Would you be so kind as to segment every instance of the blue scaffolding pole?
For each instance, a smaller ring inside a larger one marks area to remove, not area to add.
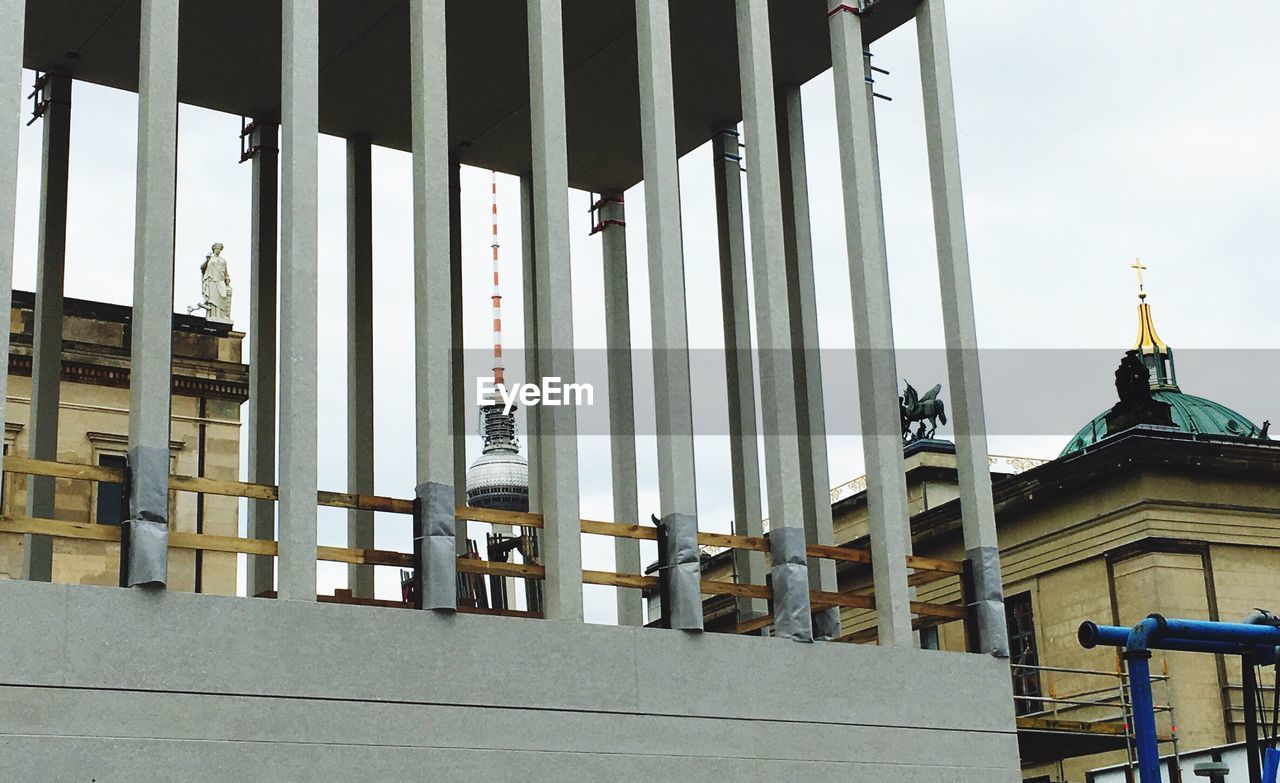
[[[1128,670],[1140,783],[1163,783],[1160,771],[1156,727],[1149,666],[1152,649],[1236,655],[1241,656],[1245,690],[1247,755],[1251,783],[1276,783],[1277,754],[1274,748],[1268,750],[1266,764],[1269,777],[1265,776],[1254,714],[1256,682],[1254,676],[1254,665],[1276,665],[1276,649],[1280,644],[1280,629],[1277,618],[1265,612],[1255,612],[1242,623],[1227,623],[1165,618],[1157,614],[1150,615],[1132,628],[1099,625],[1091,621],[1083,622],[1078,631],[1079,642],[1086,648],[1101,646],[1122,647]]]

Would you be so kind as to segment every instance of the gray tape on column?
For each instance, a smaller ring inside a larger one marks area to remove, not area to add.
[[[804,530],[798,527],[779,527],[770,531],[769,538],[773,565],[771,571],[775,635],[801,642],[812,642],[814,638],[813,621],[809,596],[809,585]]]
[[[415,488],[422,514],[421,567],[416,577],[424,609],[456,610],[457,604],[456,560],[457,552],[454,492],[453,486],[429,481]]]
[[[661,523],[666,530],[665,574],[669,590],[670,628],[685,630],[703,630],[703,612],[700,586],[701,580],[700,553],[697,542],[697,522],[695,516],[683,513],[671,513],[662,518]]]
[[[841,635],[840,607],[830,607],[812,613],[812,632],[815,640],[835,640]]]
[[[138,446],[127,453],[127,467],[129,474],[128,518],[123,524],[127,527],[122,536],[121,564],[123,569],[122,584],[127,587],[142,586],[164,586],[167,581],[168,537],[168,507],[169,451],[167,447]]]
[[[976,615],[980,651],[1007,658],[1009,654],[1008,634],[1002,592],[999,552],[997,547],[977,547],[967,551],[966,555],[970,562],[973,579],[973,593],[971,597]]]

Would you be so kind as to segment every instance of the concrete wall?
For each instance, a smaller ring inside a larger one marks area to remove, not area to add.
[[[752,781],[815,773],[845,781],[992,783],[1020,780],[1006,662],[983,656],[841,644],[799,644],[782,640],[370,608],[0,580],[0,769],[12,780],[119,780],[494,779],[633,779],[662,773]]]

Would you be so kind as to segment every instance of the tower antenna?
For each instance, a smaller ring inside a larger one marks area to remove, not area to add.
[[[495,383],[500,387],[504,385],[504,369],[502,357],[501,304],[502,297],[500,291],[500,253],[497,194],[496,171],[491,171],[492,260],[493,264],[493,287],[492,296],[493,318],[493,344],[494,358],[493,375]]]

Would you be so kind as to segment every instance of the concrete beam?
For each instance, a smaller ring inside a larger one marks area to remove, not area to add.
[[[21,125],[18,119],[20,105],[26,5],[25,0],[0,0],[0,17],[8,21],[0,27],[0,314],[11,313],[13,265],[16,215],[18,151]],[[11,326],[9,317],[0,317],[0,366],[7,370],[0,373],[0,425],[5,421],[7,394],[9,343]]]
[[[636,455],[634,389],[632,365],[629,294],[624,202],[620,193],[603,194],[599,217],[603,224],[602,232],[605,305],[613,519],[624,524],[639,524],[637,461]],[[618,625],[643,626],[643,597],[639,590],[616,588]],[[615,537],[615,570],[619,573],[641,574],[642,568],[639,540]]]
[[[818,320],[804,141],[804,127],[801,94],[799,85],[782,85],[777,90],[779,140],[784,236],[787,265],[787,287],[791,313],[792,358],[798,393],[797,412],[801,467],[802,507],[806,541],[825,546],[834,545]],[[838,591],[835,560],[809,557],[809,580],[812,590]],[[840,635],[840,612],[836,606],[814,613],[814,633],[818,638],[834,638]]]
[[[911,646],[913,639],[905,559],[911,548],[905,482],[887,260],[871,91],[860,18],[835,0],[830,0],[832,13],[829,19],[835,82],[837,118],[853,308],[862,436],[868,486],[868,506],[879,643],[883,646]]]
[[[770,38],[768,3],[764,0],[736,0],[739,70],[749,157],[747,170],[757,334],[761,367],[761,393],[765,446],[766,483],[774,558],[773,577],[775,628],[778,634],[805,641],[812,640],[807,578],[802,547],[795,563],[791,559],[795,553],[778,550],[779,545],[792,546],[798,538],[784,532],[787,527],[802,533],[803,507],[797,412],[797,390],[792,362],[791,309],[787,287],[779,157]]]
[[[174,233],[177,133],[178,36],[179,0],[143,0],[141,7],[141,39],[139,72],[138,139],[129,431],[130,496],[128,517],[122,530],[130,542],[121,546],[121,586],[164,585],[167,580],[168,490],[171,393]]]
[[[981,579],[978,585],[979,651],[1007,654],[1009,642],[1004,616],[996,525],[992,496],[971,277],[969,264],[949,49],[943,0],[923,0],[917,11],[917,27],[934,216],[951,404],[955,429],[962,524],[965,546]]]
[[[532,174],[520,176],[520,204],[523,318],[524,322],[524,359],[526,380],[531,381],[541,377],[538,367],[539,348],[538,333],[538,307],[535,257]],[[541,512],[541,484],[539,450],[539,406],[524,408],[526,426],[525,435],[529,469],[529,511]]]
[[[681,223],[678,160],[675,137],[675,110],[672,78],[670,17],[667,0],[652,0],[636,4],[641,122],[654,367],[660,518],[676,513],[696,516],[697,507],[687,320]]]
[[[277,332],[279,153],[279,125],[273,122],[258,121],[250,140],[256,151],[252,160],[249,364],[249,404],[247,434],[247,458],[248,482],[276,484],[276,432]],[[265,500],[248,500],[247,537],[263,540],[275,540],[276,503]],[[246,558],[246,593],[250,597],[274,590],[275,558],[251,555]]]
[[[569,230],[567,195],[568,186],[562,9],[560,0],[531,0],[528,4],[528,37],[533,174],[532,191],[540,374],[570,383],[574,380],[573,331]],[[544,519],[541,550],[547,574],[544,584],[545,616],[550,619],[582,620],[581,558],[576,411],[568,405],[540,410],[539,421],[541,500]]]
[[[347,140],[347,462],[348,492],[363,494],[374,494],[374,455],[373,296],[372,203],[371,146],[369,137],[356,137]],[[348,510],[347,539],[349,547],[367,549],[375,547],[374,513],[370,510]],[[355,598],[374,598],[374,567],[369,565],[348,565],[348,586]]]
[[[758,537],[763,535],[763,520],[753,351],[751,338],[747,254],[741,181],[741,159],[738,133],[731,129],[724,129],[713,138],[713,170],[716,202],[729,416],[729,443],[734,515],[733,530],[735,535]],[[764,584],[766,571],[763,552],[733,549],[734,571],[738,582],[746,584]],[[738,620],[743,621],[767,614],[767,602],[761,598],[737,598]]]
[[[455,159],[450,161],[449,172],[450,263],[451,321],[451,346],[450,355],[452,380],[453,484],[456,505],[467,505],[466,484],[467,462],[466,443],[468,414],[474,412],[474,407],[467,404],[468,386],[465,368],[463,321],[464,308],[463,287],[463,266],[461,200],[461,177],[460,166]],[[456,549],[459,556],[468,555],[468,520],[455,520]]]
[[[410,41],[413,135],[415,381],[417,496],[436,499],[424,512],[439,517],[424,520],[423,536],[437,540],[420,542],[424,549],[450,535],[457,539],[452,512],[441,499],[444,495],[455,499],[455,446],[453,364],[454,297],[450,176],[451,167],[448,144],[447,79],[444,0],[410,0]],[[447,609],[456,605],[456,592],[450,601],[444,588],[456,579],[455,560],[439,556],[425,560],[416,577],[425,608]]]
[[[288,325],[280,339],[279,560],[279,599],[314,601],[316,593],[317,435],[318,290],[316,272],[318,249],[318,125],[319,49],[318,0],[283,0],[282,38],[283,204],[281,239],[281,323]]]
[[[31,400],[28,429],[28,453],[34,459],[57,460],[62,353],[68,185],[72,98],[72,79],[62,74],[48,74],[44,93],[48,102],[43,115],[43,147],[37,279],[35,292]],[[37,581],[51,581],[53,552],[52,537],[25,535],[23,542],[23,578]],[[55,518],[55,480],[51,477],[29,476],[27,492],[27,513],[31,518]]]

